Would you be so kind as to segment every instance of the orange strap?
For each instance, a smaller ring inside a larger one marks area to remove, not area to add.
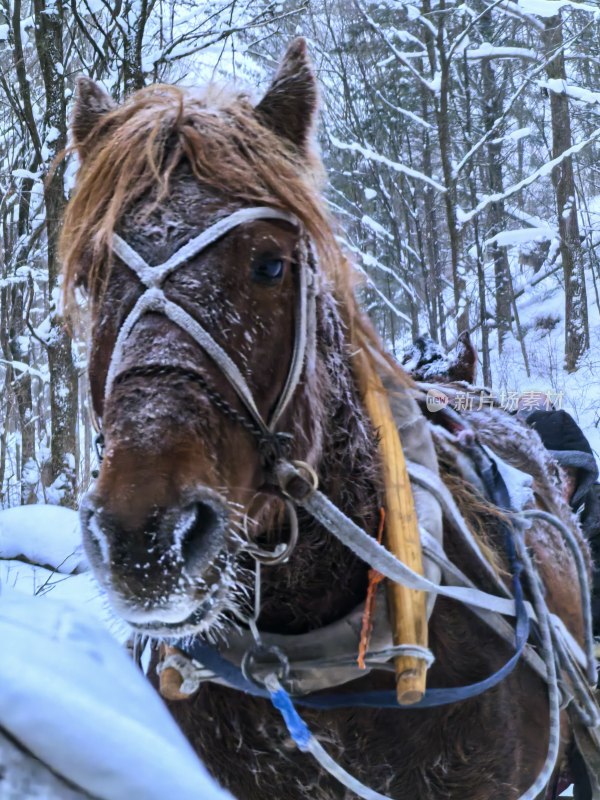
[[[364,612],[362,620],[361,634],[357,662],[360,669],[366,669],[365,656],[368,649],[373,627],[373,616],[375,608],[376,598],[376,590],[379,583],[384,580],[384,576],[374,569],[370,569],[368,575],[369,580]],[[382,543],[383,535],[385,524],[385,510],[382,506],[380,509],[380,514],[377,538],[378,544]]]

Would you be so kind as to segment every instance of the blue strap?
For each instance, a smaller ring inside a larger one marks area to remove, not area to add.
[[[280,688],[271,693],[270,697],[273,704],[280,712],[291,736],[294,741],[302,751],[306,751],[311,738],[311,734],[306,724],[299,715],[296,710],[292,700],[286,691]]]
[[[239,667],[222,656],[215,647],[196,638],[188,645],[189,639],[180,640],[175,643],[175,647],[189,657],[201,664],[217,676],[225,681],[232,687],[247,694],[267,698],[271,697],[266,689],[262,689],[246,678]]]

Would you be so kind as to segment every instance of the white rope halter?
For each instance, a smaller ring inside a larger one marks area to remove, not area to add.
[[[253,221],[266,219],[283,220],[300,229],[302,224],[293,214],[265,206],[241,209],[220,220],[184,245],[161,265],[151,266],[126,242],[118,234],[113,235],[112,250],[137,276],[146,288],[121,326],[110,361],[105,388],[105,400],[110,394],[117,376],[126,344],[135,326],[144,314],[151,312],[162,313],[194,339],[218,366],[236,392],[260,430],[266,433],[272,433],[290,401],[298,385],[306,357],[311,357],[314,346],[315,286],[314,273],[306,264],[299,263],[299,279],[294,348],[286,380],[276,405],[268,421],[263,420],[247,382],[232,359],[205,328],[179,305],[166,297],[163,287],[168,276],[188,262],[235,227]]]

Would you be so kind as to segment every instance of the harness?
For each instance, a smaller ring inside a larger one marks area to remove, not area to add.
[[[308,464],[288,459],[290,436],[277,428],[300,382],[303,370],[313,368],[315,351],[317,273],[310,239],[305,235],[301,238],[302,258],[298,259],[294,346],[287,376],[273,412],[265,421],[242,374],[228,354],[196,319],[164,294],[166,278],[237,226],[257,220],[282,220],[302,231],[299,220],[286,212],[266,207],[240,209],[215,223],[158,266],[151,266],[116,233],[112,242],[113,252],[136,274],[145,289],[125,319],[118,334],[107,373],[105,399],[117,383],[132,375],[152,375],[177,371],[200,383],[214,406],[253,434],[263,462],[287,506],[296,536],[296,508],[302,508],[368,565],[390,580],[413,589],[463,602],[513,647],[515,652],[497,673],[471,686],[446,689],[428,689],[423,699],[409,708],[427,708],[472,698],[497,685],[512,672],[521,658],[547,682],[550,702],[550,731],[548,755],[541,774],[520,800],[533,800],[545,787],[555,767],[559,745],[560,697],[556,670],[568,674],[572,693],[564,692],[563,700],[590,729],[600,727],[600,714],[589,689],[597,682],[589,613],[589,589],[584,564],[580,577],[587,626],[585,651],[575,641],[559,618],[548,612],[540,579],[525,545],[524,533],[534,513],[512,508],[508,489],[491,454],[480,451],[479,458],[489,472],[478,470],[494,500],[509,513],[510,523],[505,526],[505,547],[512,574],[512,594],[505,587],[482,556],[451,495],[438,476],[416,464],[408,462],[410,480],[434,496],[444,514],[494,582],[498,595],[479,590],[446,556],[438,541],[425,529],[420,530],[425,557],[439,568],[445,581],[443,586],[410,569],[345,515],[318,488],[317,476]],[[294,704],[312,708],[371,707],[400,709],[394,692],[315,693],[314,673],[329,675],[330,687],[366,675],[351,662],[357,651],[356,622],[360,615],[359,608],[338,623],[303,637],[274,636],[260,632],[256,624],[260,607],[260,564],[276,563],[288,557],[295,543],[295,535],[274,553],[250,549],[257,563],[254,619],[249,620],[249,629],[220,649],[199,639],[181,641],[161,667],[178,669],[184,679],[183,693],[193,693],[204,680],[213,681],[257,696],[268,697],[281,714],[294,741],[354,793],[369,800],[390,800],[355,780],[333,762],[299,717]],[[204,375],[162,362],[122,369],[123,351],[136,324],[148,312],[161,313],[187,333],[218,366],[244,407],[243,415],[211,387]],[[376,620],[373,645],[366,655],[367,669],[391,668],[389,663],[397,654],[415,654],[410,645],[393,646],[389,640],[389,623],[385,617]],[[342,651],[319,657],[307,643],[332,642],[332,636],[344,641]],[[520,575],[525,570],[533,603],[524,600]],[[538,636],[540,655],[527,643],[533,626]],[[573,549],[567,528],[548,514],[545,520],[557,525]],[[434,655],[420,647],[416,655],[431,663]],[[504,617],[515,618],[515,628]],[[103,444],[99,438],[100,458]]]

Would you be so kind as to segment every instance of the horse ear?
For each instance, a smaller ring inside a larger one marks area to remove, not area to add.
[[[82,76],[77,80],[77,96],[71,120],[71,128],[74,140],[81,157],[85,154],[88,138],[93,130],[105,114],[117,106],[107,93],[90,78]]]
[[[281,137],[289,141],[303,153],[307,150],[313,130],[318,106],[318,92],[316,78],[311,60],[308,54],[306,40],[300,36],[290,44],[280,64],[277,72],[266,94],[256,107],[256,113],[263,124]]]

